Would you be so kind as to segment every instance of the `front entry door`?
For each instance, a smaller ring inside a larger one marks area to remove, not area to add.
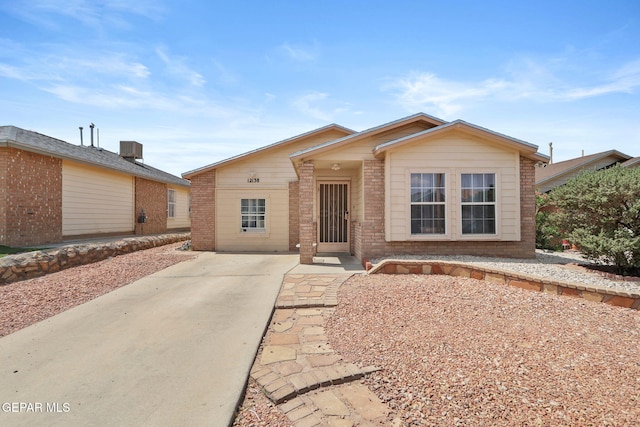
[[[318,252],[349,252],[349,184],[342,182],[326,182],[319,183],[318,194],[319,199],[318,236]]]

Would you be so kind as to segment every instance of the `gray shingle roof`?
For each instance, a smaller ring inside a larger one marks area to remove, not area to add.
[[[140,162],[133,162],[126,160],[116,153],[111,152],[102,148],[76,145],[35,132],[26,130],[13,126],[0,126],[0,146],[8,146],[28,151],[83,163],[124,173],[143,178],[168,184],[189,187],[190,183],[186,180]]]

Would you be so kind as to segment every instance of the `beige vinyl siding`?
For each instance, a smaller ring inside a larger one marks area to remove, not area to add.
[[[176,199],[175,216],[176,217],[167,219],[167,229],[190,228],[189,197],[189,189],[184,187],[176,187],[170,186],[167,188],[175,190]]]
[[[288,213],[289,205],[288,190],[273,188],[264,188],[259,190],[237,189],[216,189],[216,247],[218,251],[254,251],[285,252],[289,250],[289,232]],[[264,232],[252,231],[243,232],[241,226],[241,199],[266,199],[266,222]]]
[[[387,193],[386,216],[387,220],[386,237],[387,241],[422,240],[472,240],[476,239],[489,240],[520,240],[519,153],[514,150],[506,150],[498,145],[459,133],[454,133],[438,139],[419,141],[387,153],[387,168],[386,183]],[[410,226],[410,173],[445,173],[447,186],[446,197],[447,234],[435,236],[412,236]],[[461,235],[460,176],[464,173],[496,173],[497,198],[497,235],[492,236]]]
[[[292,153],[345,135],[339,132],[328,132],[320,135],[276,148],[255,156],[251,156],[216,170],[216,211],[215,216],[216,248],[220,251],[289,251],[289,201],[288,194],[289,182],[299,180],[289,156]],[[244,198],[266,199],[266,232],[245,232],[241,231],[240,202]]]
[[[109,233],[128,233],[134,231],[134,177],[68,161],[63,161],[62,176],[62,198],[63,236]]]
[[[313,138],[308,138],[298,142],[284,145],[283,147],[275,148],[259,155],[253,156],[220,168],[216,172],[216,187],[221,188],[275,188],[288,189],[288,183],[298,179],[289,156],[290,154],[322,143],[343,136],[342,132],[328,132]],[[259,182],[247,182],[250,177],[257,178]]]

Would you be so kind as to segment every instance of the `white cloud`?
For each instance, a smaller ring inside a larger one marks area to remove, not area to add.
[[[297,98],[293,101],[293,105],[299,110],[304,113],[318,119],[327,121],[330,120],[328,114],[324,113],[318,108],[312,105],[327,98],[327,93],[315,92],[316,91],[303,95]]]
[[[334,122],[337,116],[342,116],[344,113],[357,114],[359,113],[352,111],[352,106],[347,102],[333,99],[326,93],[318,91],[310,91],[293,99],[292,104],[297,110],[311,118],[325,122]]]
[[[288,43],[284,43],[278,48],[282,51],[291,59],[295,61],[306,62],[313,61],[317,59],[317,55],[315,46],[311,48],[307,47],[293,46]]]
[[[124,0],[103,0],[99,2],[91,0],[31,0],[8,2],[0,8],[26,21],[44,28],[56,30],[64,30],[64,23],[60,22],[61,15],[79,22],[86,27],[101,31],[107,26],[122,28],[129,28],[130,26],[125,17],[127,15],[137,15],[153,20],[159,20],[163,18],[166,12],[160,2],[153,0],[138,0],[134,1]]]
[[[447,80],[432,73],[413,73],[405,77],[396,79],[382,89],[395,91],[397,102],[409,111],[428,110],[444,117],[450,117],[458,112],[472,107],[482,102],[510,102],[522,100],[528,100],[546,103],[551,102],[566,102],[618,93],[631,93],[640,86],[640,60],[625,64],[607,77],[590,84],[573,83],[569,76],[565,82],[556,76],[549,68],[531,61],[520,63],[517,71],[508,77],[497,77],[475,82]]]
[[[166,65],[168,70],[171,74],[187,81],[191,86],[201,87],[207,82],[201,74],[191,69],[185,64],[186,60],[185,58],[175,58],[171,57],[165,52],[163,48],[157,48],[156,53]]]
[[[434,74],[426,73],[420,73],[399,79],[390,85],[390,88],[398,90],[397,98],[399,103],[403,105],[407,110],[413,111],[426,109],[431,110],[435,109],[437,115],[449,116],[463,109],[469,104],[496,94],[507,92],[513,88],[513,83],[503,80],[492,79],[473,84],[445,80],[438,77]]]

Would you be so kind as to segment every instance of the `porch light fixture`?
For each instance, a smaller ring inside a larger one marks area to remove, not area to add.
[[[334,163],[333,165],[332,163],[331,169],[335,171],[341,170],[340,169],[340,164],[338,163]]]

